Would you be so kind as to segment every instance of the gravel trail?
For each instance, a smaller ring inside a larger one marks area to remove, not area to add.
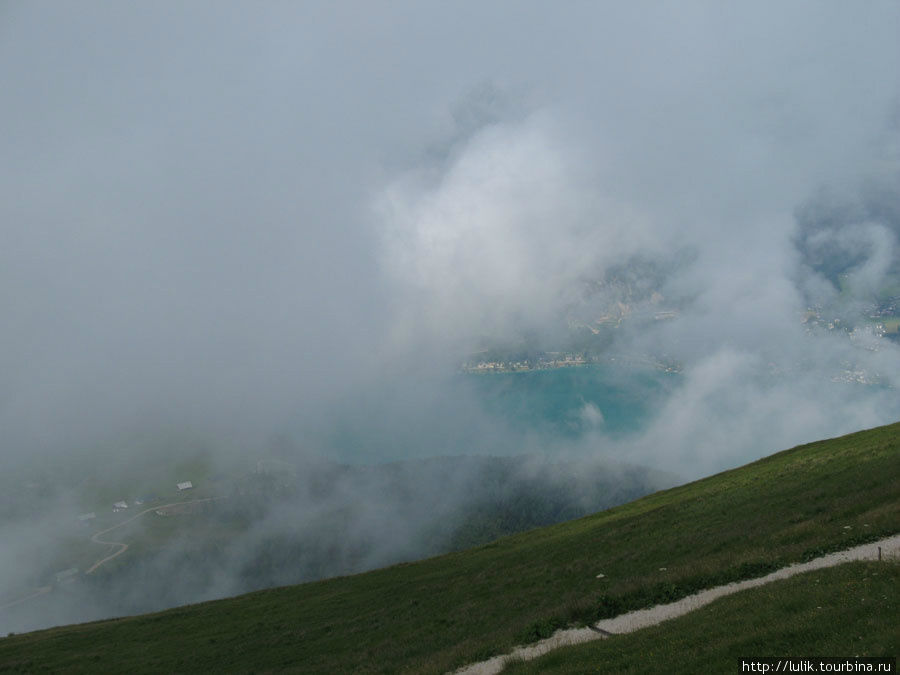
[[[708,604],[718,598],[802,573],[852,561],[877,559],[879,546],[883,557],[897,558],[900,554],[900,533],[881,540],[822,556],[805,563],[793,564],[762,577],[732,583],[704,590],[671,603],[631,612],[598,622],[591,627],[558,630],[550,637],[530,645],[517,647],[510,653],[472,664],[454,671],[454,675],[494,675],[501,672],[508,662],[518,660],[530,660],[557,648],[639,630],[685,614]]]

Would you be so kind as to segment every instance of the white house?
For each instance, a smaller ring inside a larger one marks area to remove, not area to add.
[[[129,507],[128,506],[127,502],[123,501],[119,501],[113,504],[113,506],[115,510],[127,509]]]
[[[177,483],[177,487],[179,491],[181,491],[194,488],[191,481],[186,481],[184,482]]]

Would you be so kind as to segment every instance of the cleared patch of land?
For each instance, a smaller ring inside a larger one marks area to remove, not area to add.
[[[635,609],[669,602],[708,587],[769,573],[776,568],[900,532],[900,423],[784,451],[747,466],[653,495],[579,520],[507,537],[479,548],[353,576],[273,590],[141,616],[53,629],[0,640],[0,670],[46,670],[79,673],[104,671],[144,673],[159,672],[443,672],[508,651],[515,645],[550,636],[556,628],[608,618]]]
[[[113,526],[105,529],[96,533],[91,537],[91,541],[98,544],[110,546],[113,550],[110,554],[103,557],[92,564],[85,572],[85,574],[91,574],[102,565],[114,559],[129,549],[129,544],[122,542],[111,541],[99,538],[114,530],[119,529],[146,514],[161,511],[175,507],[198,504],[212,501],[216,498],[201,499],[176,502],[148,508]]]

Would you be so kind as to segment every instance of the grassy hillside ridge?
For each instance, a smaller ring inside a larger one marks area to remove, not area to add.
[[[900,423],[784,451],[742,467],[571,522],[514,535],[474,549],[357,575],[278,589],[136,617],[53,629],[0,640],[0,670],[29,672],[44,669],[78,673],[102,670],[142,672],[442,672],[496,654],[569,622],[584,621],[684,596],[698,589],[766,572],[773,568],[900,531]]]
[[[802,657],[815,655],[844,656],[895,656],[900,650],[900,604],[897,599],[900,586],[900,565],[896,562],[856,562],[806,573],[721,599],[688,615],[630,634],[556,650],[534,661],[510,663],[503,672],[518,675],[534,673],[562,674],[608,672],[625,673],[687,672],[695,673],[738,672],[739,659],[773,655]]]

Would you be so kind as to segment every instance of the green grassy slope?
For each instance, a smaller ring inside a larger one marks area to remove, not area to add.
[[[131,672],[442,672],[511,648],[515,644],[548,634],[556,626],[593,619],[680,597],[704,587],[759,574],[789,563],[900,531],[900,423],[788,450],[746,466],[654,495],[575,521],[512,536],[478,548],[359,575],[255,593],[149,615],[48,630],[0,640],[0,671]]]
[[[810,657],[895,656],[900,652],[900,603],[897,598],[900,587],[900,565],[895,562],[847,564],[804,574],[720,599],[709,606],[682,617],[632,634],[556,650],[534,661],[510,664],[504,671],[513,675],[530,673],[565,674],[606,672],[625,673],[739,673],[739,659],[772,656]]]

